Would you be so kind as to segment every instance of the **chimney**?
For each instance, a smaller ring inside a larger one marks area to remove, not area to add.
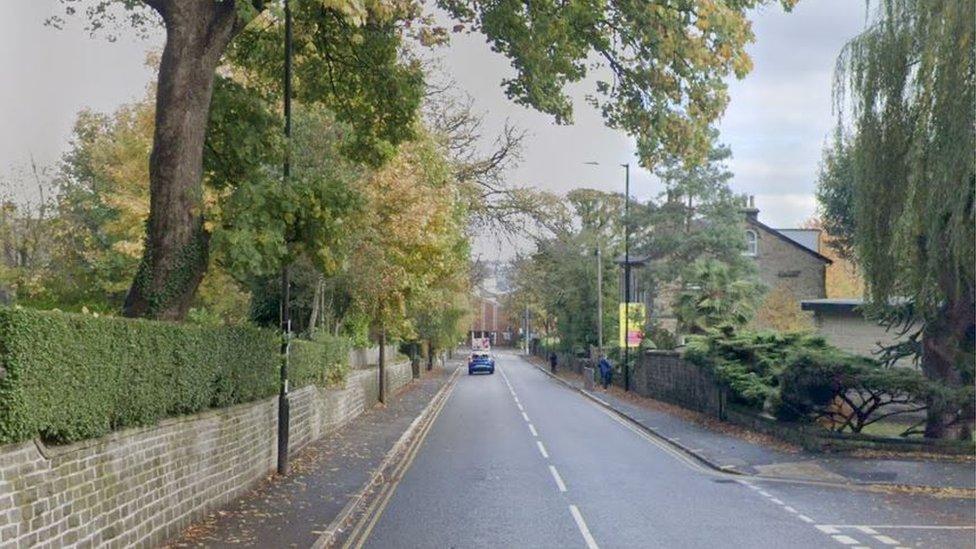
[[[758,216],[759,210],[755,206],[754,195],[749,195],[745,201],[746,207],[742,210],[748,220],[754,221],[758,221]]]

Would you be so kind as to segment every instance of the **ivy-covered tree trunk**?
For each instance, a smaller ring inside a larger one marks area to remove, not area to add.
[[[237,29],[237,13],[234,1],[194,0],[146,0],[163,17],[166,30],[166,41],[161,60],[158,79],[153,147],[150,159],[150,210],[143,258],[124,305],[124,315],[176,320],[184,318],[208,264],[209,236],[203,225],[202,161],[216,66]]]

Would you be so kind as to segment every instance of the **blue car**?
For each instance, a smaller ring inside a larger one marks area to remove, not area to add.
[[[470,356],[468,364],[468,374],[471,375],[477,372],[486,372],[489,374],[493,374],[495,369],[495,361],[491,354],[487,352],[479,351],[480,352],[475,352]]]

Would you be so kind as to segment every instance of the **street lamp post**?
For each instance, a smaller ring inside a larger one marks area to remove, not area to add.
[[[597,265],[597,317],[598,339],[598,354],[602,356],[604,344],[603,333],[603,307],[602,288],[603,284],[602,277],[602,254],[601,243],[598,242],[596,251]]]
[[[625,288],[624,297],[624,384],[625,391],[629,391],[630,384],[629,365],[629,313],[630,309],[629,305],[631,296],[631,267],[629,259],[630,222],[629,213],[629,200],[630,196],[629,189],[629,163],[624,163],[620,165],[625,169],[625,207],[624,218],[625,240],[624,284]],[[591,161],[583,163],[589,165],[599,165],[599,163]],[[600,330],[602,333],[602,315],[601,317]],[[601,343],[602,349],[602,337],[600,337]]]
[[[284,357],[280,373],[280,384],[278,418],[277,463],[277,472],[282,475],[288,473],[288,456],[290,412],[288,371],[289,349],[291,333],[290,304],[290,279],[289,266],[286,262],[282,269],[281,280],[281,329],[283,333],[282,353]],[[292,73],[292,22],[289,1],[284,0],[285,34],[285,49],[284,100],[284,132],[286,148],[283,166],[283,184],[287,185],[290,178],[290,160]]]
[[[629,367],[629,319],[631,292],[631,267],[629,259],[630,220],[629,215],[629,163],[621,164],[625,169],[625,211],[624,218],[625,240],[625,263],[624,267],[625,287],[625,311],[624,320],[625,324],[624,339],[624,387],[625,391],[629,391],[630,384]]]

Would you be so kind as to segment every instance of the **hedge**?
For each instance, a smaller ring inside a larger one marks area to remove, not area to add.
[[[100,436],[116,429],[153,424],[162,418],[261,399],[277,393],[280,362],[279,337],[272,331],[248,327],[211,327],[0,307],[0,443],[22,441],[37,436],[49,442],[62,443]]]
[[[341,336],[331,336],[327,334],[318,334],[314,341],[304,340],[292,340],[290,349],[288,377],[291,385],[296,389],[313,384],[321,386],[331,386],[340,385],[344,382],[349,369],[349,352],[351,348],[351,343],[349,339]]]

